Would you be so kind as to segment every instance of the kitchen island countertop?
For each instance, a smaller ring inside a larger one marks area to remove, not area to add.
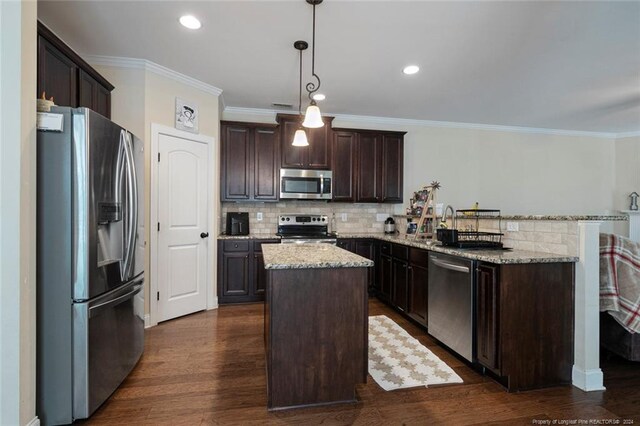
[[[471,249],[461,249],[450,247],[443,247],[441,243],[428,240],[414,240],[412,235],[407,236],[403,235],[391,235],[376,233],[368,234],[340,234],[337,238],[370,238],[432,251],[496,264],[516,264],[539,263],[571,263],[579,261],[578,257],[558,254],[521,250],[493,250]]]
[[[372,267],[374,262],[366,258],[342,249],[330,244],[263,244],[262,247],[263,252],[265,269],[303,269],[326,268],[351,268]]]

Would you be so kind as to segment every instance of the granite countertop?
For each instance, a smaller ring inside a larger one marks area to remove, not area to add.
[[[474,220],[477,218],[481,220],[494,220],[498,219],[507,220],[524,220],[547,221],[628,221],[628,216],[625,211],[625,214],[617,215],[512,215],[490,216],[481,216],[477,217],[472,215],[467,217],[463,216],[457,216],[456,219],[461,220]],[[394,217],[401,218],[406,218],[417,219],[421,216],[411,215],[393,215]]]
[[[217,239],[221,240],[234,239],[279,239],[281,238],[274,233],[272,234],[260,234],[238,235],[233,235],[219,234]]]
[[[338,238],[373,238],[394,243],[461,257],[471,259],[483,261],[496,264],[515,264],[538,263],[559,263],[576,262],[580,259],[574,256],[570,256],[548,253],[519,250],[492,250],[460,249],[449,247],[443,247],[441,243],[429,240],[413,240],[413,236],[379,234],[373,233],[371,234],[340,234]]]
[[[264,259],[264,265],[265,269],[305,269],[328,268],[339,268],[372,267],[374,262],[363,257],[342,249],[330,244],[264,244],[262,247]]]
[[[579,257],[540,252],[517,250],[490,250],[460,249],[449,247],[443,247],[440,243],[429,240],[413,240],[413,236],[397,235],[390,235],[382,233],[360,233],[354,234],[340,233],[337,238],[362,238],[375,239],[403,245],[457,256],[497,264],[555,263],[577,262]],[[297,247],[302,249],[296,254],[294,249],[283,249],[283,253],[292,253],[282,255],[287,257],[283,258],[279,257],[272,262],[274,266],[268,269],[311,268],[346,267],[360,267],[369,265],[349,265],[349,259],[345,253],[354,256],[362,261],[367,259],[327,244],[284,244],[276,247]],[[281,237],[274,234],[251,234],[244,236],[229,236],[221,234],[217,239],[272,239],[277,240]],[[327,252],[322,252],[323,256],[329,256],[320,258],[316,255],[310,254],[310,249],[320,253],[319,248],[333,247],[339,251],[335,259],[329,257],[333,255]],[[296,260],[295,266],[284,266],[288,260]]]

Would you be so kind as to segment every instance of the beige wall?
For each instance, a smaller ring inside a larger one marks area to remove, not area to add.
[[[35,231],[36,199],[36,127],[36,3],[32,1],[17,2],[0,2],[0,98],[1,102],[0,113],[1,149],[0,160],[0,203],[2,210],[0,221],[0,418],[0,424],[27,424],[35,419],[35,345],[36,337],[35,318],[36,256]]]
[[[199,134],[214,137],[213,157],[211,161],[214,180],[212,197],[219,206],[218,188],[219,136],[219,97],[186,84],[141,68],[129,68],[110,66],[95,65],[96,70],[115,86],[112,96],[112,120],[131,131],[137,136],[144,140],[145,152],[145,223],[150,224],[151,164],[151,124],[155,123],[174,128],[175,120],[175,98],[179,97],[198,106],[200,116],[199,121]],[[149,293],[151,272],[150,267],[150,250],[147,250],[145,256],[145,267],[147,282],[145,288],[145,312],[149,314]],[[220,223],[220,209],[216,207],[212,213],[212,223],[216,224]],[[149,248],[151,226],[145,226],[145,239]],[[216,259],[216,244],[210,244],[211,258]],[[210,284],[215,285],[215,271]],[[215,235],[218,229],[210,231]]]
[[[333,122],[333,127],[358,128],[405,131],[404,207],[414,191],[434,180],[440,181],[442,188],[438,194],[438,201],[458,209],[469,208],[477,201],[481,208],[500,208],[504,214],[592,214],[610,212],[613,206],[615,144],[612,139],[577,136],[564,136],[504,131],[435,127],[420,125],[381,124],[347,121],[338,117]],[[224,120],[274,122],[274,115],[262,115],[224,112]],[[396,212],[401,214],[402,208],[398,207]]]
[[[617,139],[615,142],[615,188],[613,196],[613,208],[617,210],[628,210],[630,206],[630,201],[629,194],[635,191],[640,194],[640,136]],[[616,224],[616,233],[624,235],[628,234],[628,223]]]

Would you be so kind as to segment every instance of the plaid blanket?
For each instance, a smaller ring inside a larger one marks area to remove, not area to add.
[[[620,236],[611,234],[600,234],[600,312],[608,311],[629,333],[640,333],[640,244]]]

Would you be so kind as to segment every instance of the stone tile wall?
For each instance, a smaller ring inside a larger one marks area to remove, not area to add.
[[[514,249],[574,256],[579,256],[578,237],[578,221],[538,220],[506,220],[482,219],[478,221],[479,231],[492,232],[500,232],[504,234],[502,238],[503,245]],[[475,229],[476,223],[475,219],[459,219],[456,224],[456,228],[460,230],[471,229]],[[514,222],[518,224],[518,232],[507,231],[507,222]],[[397,221],[401,230],[406,230],[406,219],[401,219]]]
[[[334,203],[310,201],[303,202],[289,201],[274,203],[222,203],[221,228],[224,232],[226,225],[226,212],[248,212],[250,220],[250,233],[257,235],[265,235],[275,234],[277,230],[277,215],[293,213],[323,214],[328,216],[331,223],[332,214],[335,214],[336,232],[345,234],[358,233],[380,233],[384,231],[384,221],[388,216],[392,216],[394,211],[394,204],[368,204]],[[263,220],[258,222],[256,217],[258,212],[263,212]],[[381,221],[376,220],[378,214],[385,215]],[[342,213],[347,214],[347,221],[342,221]]]

